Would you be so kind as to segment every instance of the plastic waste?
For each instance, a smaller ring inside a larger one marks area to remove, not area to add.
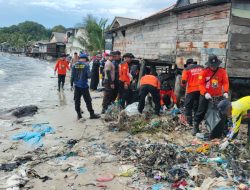
[[[179,109],[177,108],[173,108],[171,112],[171,115],[175,117],[176,116],[181,113]]]
[[[100,177],[95,180],[98,182],[108,182],[113,180],[115,176],[111,174],[109,175],[104,177]]]
[[[136,102],[135,103],[128,105],[125,109],[126,114],[129,116],[131,116],[139,114],[138,109],[138,104],[140,103]]]
[[[83,167],[79,167],[74,170],[79,174],[83,174],[87,172],[87,169]]]
[[[131,177],[135,174],[136,170],[135,168],[132,168],[128,169],[129,170],[123,172],[119,174],[119,176],[124,177]]]
[[[163,184],[160,183],[152,185],[151,190],[160,190],[165,186]]]
[[[50,126],[47,124],[34,124],[36,125],[32,125],[32,129],[33,127],[34,131],[29,131],[17,134],[12,136],[12,140],[23,140],[28,143],[32,145],[37,145],[42,146],[41,140],[42,136],[45,136],[46,134],[53,133],[54,131],[54,129]]]
[[[208,164],[209,163],[213,162],[221,164],[226,163],[226,161],[220,157],[214,157],[216,158],[211,158],[207,159]]]

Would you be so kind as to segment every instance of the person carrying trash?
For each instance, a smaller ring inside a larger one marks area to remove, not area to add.
[[[72,67],[71,82],[71,88],[73,91],[73,83],[74,85],[74,93],[75,109],[77,113],[77,118],[78,120],[82,118],[81,107],[80,109],[81,101],[81,96],[83,96],[85,102],[88,110],[90,114],[90,119],[96,119],[100,118],[100,116],[94,113],[94,111],[92,107],[92,101],[89,90],[88,79],[89,79],[91,74],[88,62],[88,56],[85,54],[80,54],[79,57],[79,61]]]
[[[183,87],[186,87],[186,95],[184,104],[185,106],[185,115],[187,122],[189,126],[193,127],[193,115],[197,114],[196,113],[198,108],[199,102],[200,92],[199,85],[198,80],[199,82],[199,74],[200,76],[202,69],[203,71],[203,67],[199,65],[192,59],[188,59],[186,62],[185,67],[186,67],[183,72],[182,75],[181,83]]]
[[[142,113],[145,106],[145,100],[146,96],[150,93],[152,97],[153,101],[155,105],[155,114],[159,116],[160,112],[160,89],[161,85],[159,79],[151,73],[149,74],[147,74],[141,78],[140,82],[139,95],[139,99],[138,110],[141,114]]]
[[[115,66],[112,62],[114,58],[115,54],[116,53],[112,51],[111,53],[110,51],[109,57],[105,64],[104,71],[105,75],[104,84],[104,95],[102,105],[102,114],[104,114],[109,106],[114,102],[115,90]]]
[[[125,108],[125,105],[129,105],[131,102],[132,97],[131,94],[130,84],[133,78],[130,72],[130,65],[134,56],[134,55],[130,53],[123,54],[124,62],[119,65],[119,101],[122,107]]]
[[[230,142],[236,138],[239,132],[242,120],[245,118],[248,120],[248,134],[247,145],[246,147],[249,152],[250,152],[250,96],[246,96],[238,100],[231,103],[231,102],[227,100],[223,100],[218,104],[218,108],[221,113],[229,118],[230,118],[232,126],[231,127],[229,130],[229,132],[226,139],[224,141],[220,146],[220,149],[223,150],[228,146]]]
[[[216,55],[210,55],[206,64],[208,67],[202,71],[200,75],[199,76],[199,82],[200,94],[198,110],[197,111],[194,118],[194,126],[193,133],[194,137],[200,130],[199,131],[199,126],[202,120],[203,120],[208,108],[209,100],[211,100],[214,98],[228,98],[229,84],[228,76],[226,70],[220,67],[221,62]]]
[[[58,75],[58,89],[57,89],[59,92],[62,86],[62,90],[64,90],[65,79],[67,70],[70,70],[68,62],[66,59],[66,54],[62,54],[60,58],[57,62],[54,69],[55,75],[57,71]]]

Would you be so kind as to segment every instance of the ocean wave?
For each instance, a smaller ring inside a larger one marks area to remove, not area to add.
[[[5,71],[1,70],[0,71],[0,75],[5,75]]]

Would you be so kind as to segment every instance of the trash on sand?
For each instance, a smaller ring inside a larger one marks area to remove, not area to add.
[[[113,180],[115,176],[111,174],[108,175],[104,177],[100,177],[95,180],[98,182],[108,182]]]
[[[74,170],[79,174],[83,174],[87,172],[87,169],[83,167],[79,167]]]
[[[135,174],[136,170],[136,169],[137,168],[134,167],[130,168],[120,173],[118,176],[123,177],[131,177]]]
[[[67,144],[69,148],[71,148],[80,141],[75,139],[71,139],[67,141]]]
[[[176,182],[172,185],[172,188],[183,188],[189,184],[183,179],[183,180]]]
[[[165,186],[163,184],[160,183],[152,185],[151,190],[160,190]]]
[[[209,144],[203,144],[203,145],[197,148],[196,151],[198,153],[202,153],[207,154],[209,152],[210,146]]]
[[[27,163],[28,161],[32,161],[32,157],[29,155],[25,156],[27,157],[23,156],[25,157],[16,157],[12,160],[14,161],[10,163],[4,163],[0,164],[0,170],[7,171],[12,171],[17,168],[21,165]]]
[[[134,102],[136,103],[133,103],[129,105],[125,108],[125,113],[126,111],[127,116],[131,116],[135,115],[140,114],[138,110],[138,106],[139,102]]]
[[[47,134],[55,132],[54,131],[54,129],[50,126],[47,124],[34,124],[36,125],[32,125],[32,127],[34,131],[29,131],[17,134],[13,136],[12,135],[12,140],[23,140],[28,143],[32,145],[37,145],[42,146],[42,143],[40,142],[41,138]]]
[[[209,163],[213,162],[221,164],[226,163],[226,161],[220,157],[214,157],[216,158],[211,158],[207,159],[208,164]]]
[[[232,185],[232,182],[227,180],[222,177],[216,178],[211,178],[209,177],[205,179],[202,184],[200,188],[202,190],[213,190],[219,187],[230,187],[231,189]]]

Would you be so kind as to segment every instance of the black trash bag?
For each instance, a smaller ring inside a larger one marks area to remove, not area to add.
[[[220,114],[219,110],[217,109],[217,105],[213,103],[210,102],[208,106],[208,110],[205,119],[205,123],[206,127],[210,134],[210,139],[219,138],[221,138],[223,134],[224,126],[225,126],[226,118]]]

